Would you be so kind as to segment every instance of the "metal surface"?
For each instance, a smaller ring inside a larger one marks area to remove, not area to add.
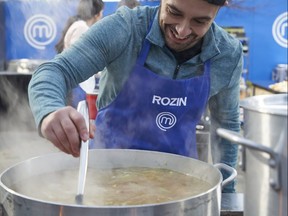
[[[111,149],[98,149],[89,151],[89,167],[96,167],[107,168],[136,166],[155,167],[167,168],[195,176],[208,182],[212,185],[210,190],[197,196],[181,200],[159,204],[131,206],[113,206],[106,207],[70,205],[63,203],[55,203],[47,202],[27,197],[10,190],[9,187],[16,181],[42,173],[66,169],[75,168],[79,165],[79,161],[71,156],[60,153],[50,154],[25,161],[7,170],[1,175],[0,190],[0,200],[5,210],[9,216],[44,216],[57,215],[66,216],[83,215],[88,216],[93,215],[110,216],[123,216],[127,215],[148,216],[154,216],[158,215],[169,216],[195,215],[216,216],[220,216],[221,200],[221,189],[222,177],[220,171],[212,165],[191,158],[170,154],[155,152],[131,150]]]
[[[197,145],[198,159],[205,162],[209,162],[210,144],[210,126],[211,124],[210,119],[210,115],[209,110],[207,107],[201,118],[199,122],[196,126],[196,141]]]
[[[226,194],[222,194],[221,209],[221,216],[243,216],[243,210],[244,206],[243,205],[244,199],[243,199],[244,197],[242,193],[224,193]],[[4,210],[2,207],[1,203],[0,206],[0,216],[8,216],[8,215]]]
[[[265,95],[255,96],[248,98],[245,99],[241,101],[241,108],[242,106],[247,115],[248,114],[250,113],[247,111],[254,111],[256,115],[257,114],[270,114],[269,118],[270,117],[282,116],[287,118],[287,99],[288,95],[286,94],[280,94],[276,95]],[[248,116],[246,115],[246,121],[253,121],[253,117],[252,120],[251,120],[247,118]],[[247,125],[247,122],[244,123]]]
[[[224,138],[228,139],[243,146],[243,169],[245,173],[245,193],[244,214],[250,216],[250,215],[273,216],[287,216],[287,116],[288,112],[287,107],[287,94],[281,94],[277,95],[269,95],[252,97],[244,100],[242,104],[244,111],[244,137],[230,131],[222,129],[218,129],[217,133]]]
[[[221,211],[221,216],[243,216],[244,204],[244,194],[242,193],[224,193],[223,195],[222,193]]]
[[[243,206],[244,198],[243,193],[224,193],[226,194],[222,194],[221,205],[221,211],[220,216],[241,216],[245,215],[243,214],[244,204]],[[0,216],[8,216],[7,212],[6,212],[1,204],[0,205]]]
[[[41,64],[45,62],[45,60],[37,59],[14,59],[16,60],[11,60],[8,62],[8,66],[7,71],[14,71],[18,73],[33,73],[36,68]]]
[[[272,76],[272,80],[274,80],[276,82],[281,82],[285,80],[287,80],[288,74],[288,64],[278,64],[274,70],[273,69]]]

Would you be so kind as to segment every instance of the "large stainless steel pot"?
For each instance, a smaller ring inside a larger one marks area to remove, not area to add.
[[[241,102],[244,113],[244,137],[239,134],[223,129],[217,129],[218,135],[233,142],[243,146],[243,158],[242,165],[245,175],[244,211],[244,215],[251,216],[287,216],[287,116],[288,112],[287,107],[287,94],[281,94],[277,95],[268,95],[256,96],[245,99]]]
[[[146,205],[124,206],[94,206],[70,205],[63,203],[54,203],[31,198],[18,193],[10,189],[11,185],[19,180],[32,177],[42,173],[53,172],[75,168],[78,170],[79,160],[63,153],[55,153],[30,159],[20,163],[4,171],[1,176],[0,189],[0,200],[7,215],[12,216],[80,216],[78,215],[93,216],[97,215],[106,216],[167,216],[189,216],[193,215],[206,216],[219,216],[221,205],[221,189],[223,185],[228,183],[236,177],[236,170],[222,164],[214,166],[204,162],[190,158],[171,154],[156,152],[137,150],[108,149],[89,150],[89,167],[98,168],[108,168],[123,167],[140,166],[156,168],[166,168],[192,175],[208,182],[211,184],[211,188],[201,194],[181,200],[177,200],[165,203]],[[219,169],[222,168],[228,169],[233,174],[226,180],[222,182],[222,176]]]

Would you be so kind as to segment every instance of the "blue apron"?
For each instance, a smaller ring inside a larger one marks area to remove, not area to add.
[[[201,76],[180,80],[175,80],[159,76],[146,68],[144,66],[150,47],[150,42],[146,39],[136,63],[130,75],[119,94],[111,104],[104,108],[99,110],[96,122],[96,130],[94,148],[111,148],[134,149],[158,151],[172,153],[197,158],[196,135],[196,126],[200,119],[205,109],[209,94],[210,86],[210,62],[204,63],[204,72]]]

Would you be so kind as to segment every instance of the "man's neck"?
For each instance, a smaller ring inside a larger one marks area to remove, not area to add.
[[[186,50],[180,52],[176,52],[172,50],[171,51],[177,60],[178,64],[181,64],[192,58],[201,52],[202,45],[203,39],[198,42],[192,47]]]

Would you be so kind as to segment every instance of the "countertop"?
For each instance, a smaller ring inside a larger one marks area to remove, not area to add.
[[[0,71],[0,76],[14,75],[25,76],[30,76],[33,74],[31,73],[27,73],[29,72],[25,73],[23,72],[19,73],[21,72],[7,71]]]
[[[273,94],[275,94],[284,93],[279,91],[274,90],[269,87],[270,85],[275,84],[275,81],[263,81],[259,80],[257,81],[251,81],[251,83],[253,87],[253,95],[256,95],[256,88],[262,89]]]

